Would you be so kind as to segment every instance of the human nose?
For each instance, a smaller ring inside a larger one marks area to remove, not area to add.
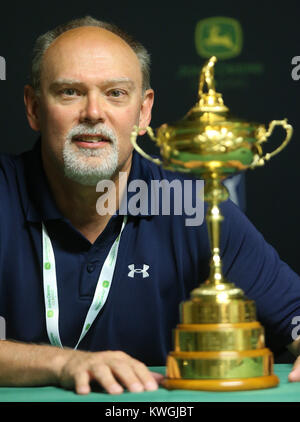
[[[86,97],[85,102],[82,109],[80,113],[80,121],[82,122],[97,123],[102,122],[102,124],[105,120],[105,108],[103,102],[102,100],[101,102],[100,96],[95,93],[94,93],[87,96]]]

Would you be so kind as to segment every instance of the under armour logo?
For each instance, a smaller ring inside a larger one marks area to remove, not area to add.
[[[142,274],[143,278],[149,277],[149,273],[146,271],[149,269],[149,265],[144,264],[142,269],[140,268],[135,269],[135,265],[133,264],[129,264],[131,265],[128,265],[129,270],[130,270],[128,274],[129,277],[134,278],[135,274]]]

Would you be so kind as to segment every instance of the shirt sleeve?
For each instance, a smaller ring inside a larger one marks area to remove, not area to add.
[[[227,280],[234,283],[243,290],[247,297],[255,301],[258,319],[265,328],[268,346],[274,350],[278,350],[294,341],[293,334],[294,325],[293,318],[300,315],[300,277],[285,263],[281,260],[274,248],[270,245],[241,211],[230,200],[220,205],[224,219],[221,230],[221,248],[223,271]],[[280,230],[277,235],[280,236]]]

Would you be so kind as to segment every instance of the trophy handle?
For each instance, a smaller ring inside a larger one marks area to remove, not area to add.
[[[285,120],[274,120],[270,122],[267,132],[263,133],[260,140],[259,139],[259,144],[266,141],[267,139],[272,133],[276,125],[277,126],[281,126],[285,129],[286,133],[286,136],[284,140],[280,146],[276,149],[270,153],[266,153],[263,157],[258,158],[251,166],[253,168],[257,166],[265,165],[264,164],[266,160],[267,162],[271,158],[276,155],[280,152],[286,147],[290,140],[292,136],[293,132],[293,127],[289,124],[287,123],[287,119],[283,119]]]
[[[157,140],[151,127],[149,126],[145,128],[141,128],[137,126],[134,126],[131,135],[130,139],[132,144],[136,151],[142,155],[145,158],[158,165],[162,165],[162,161],[160,159],[156,159],[152,157],[145,152],[139,146],[136,141],[138,135],[141,130],[146,130],[149,136],[153,141],[157,142]]]

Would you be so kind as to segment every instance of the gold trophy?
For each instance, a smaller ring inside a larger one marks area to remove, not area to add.
[[[169,389],[184,389],[218,391],[248,390],[275,387],[279,382],[278,378],[273,372],[273,353],[265,346],[264,329],[256,319],[256,309],[254,301],[248,299],[241,289],[225,279],[222,273],[222,265],[220,255],[220,229],[223,218],[219,204],[227,199],[229,195],[222,181],[229,176],[246,169],[261,166],[285,147],[291,138],[293,130],[286,120],[272,121],[267,131],[263,125],[230,118],[221,94],[216,92],[214,80],[214,68],[217,58],[212,56],[201,71],[199,86],[199,100],[183,119],[171,125],[165,124],[158,128],[156,136],[150,127],[146,128],[150,137],[160,148],[162,159],[154,159],[144,152],[137,144],[136,139],[142,128],[134,127],[131,138],[132,144],[141,155],[169,170],[192,173],[205,181],[204,199],[209,205],[206,217],[211,250],[210,273],[208,280],[192,291],[190,300],[180,304],[180,322],[174,331],[174,351],[170,352],[167,359],[167,368],[164,386]],[[280,146],[271,153],[263,153],[262,144],[267,141],[276,126],[282,126],[286,132],[286,137]]]

